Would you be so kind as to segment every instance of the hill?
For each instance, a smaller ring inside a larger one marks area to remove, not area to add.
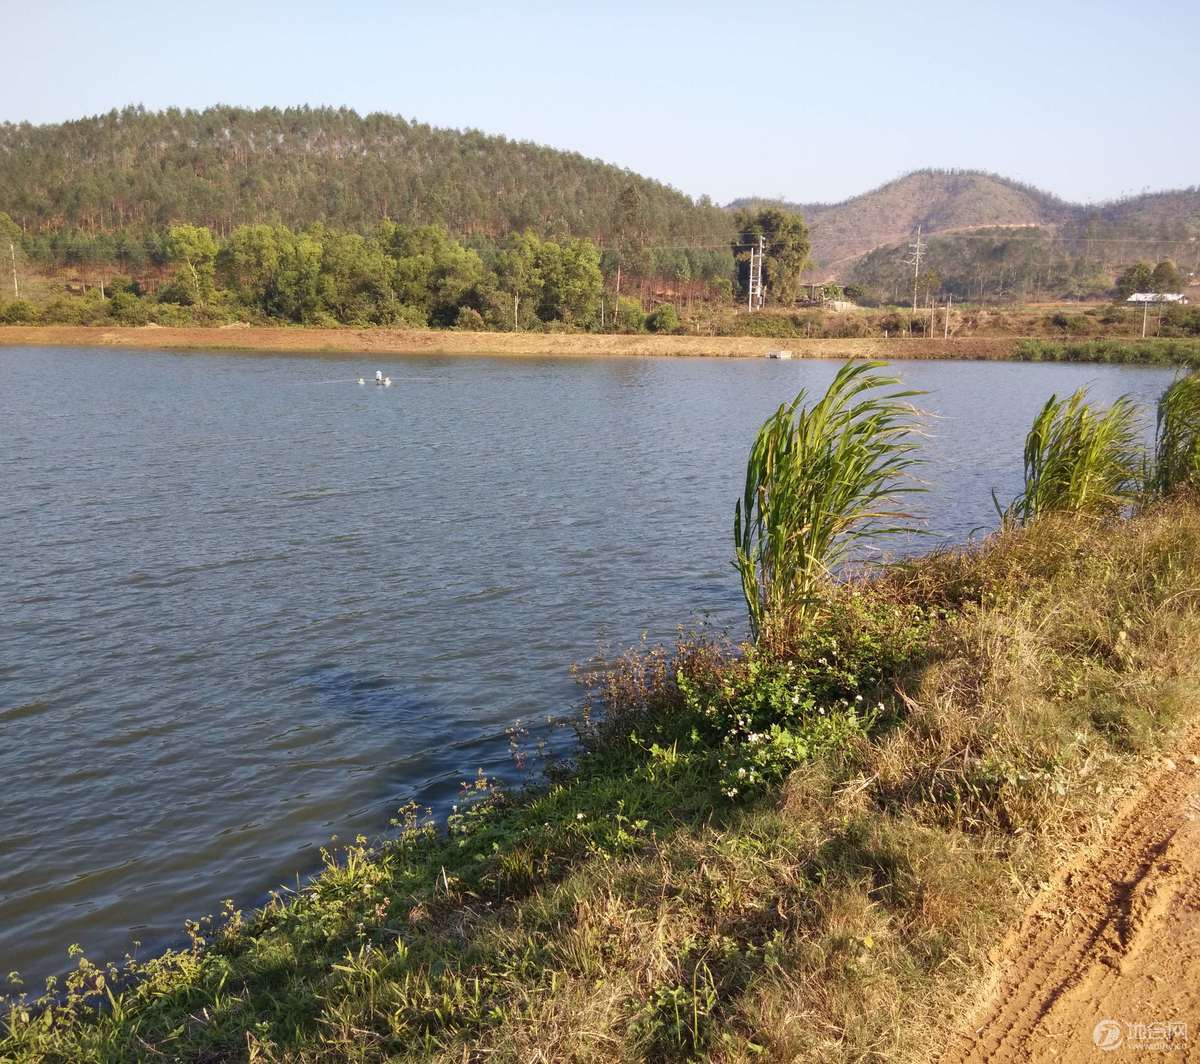
[[[696,201],[666,185],[582,155],[468,130],[440,129],[387,114],[360,115],[346,108],[248,109],[220,106],[200,111],[172,109],[158,113],[135,107],[54,125],[0,124],[0,206],[29,234],[78,230],[86,233],[160,230],[177,220],[204,225],[223,235],[242,223],[280,222],[297,228],[318,222],[338,228],[365,229],[385,219],[407,224],[444,223],[458,236],[495,236],[529,227],[548,237],[583,236],[604,243],[615,235],[618,196],[632,187],[639,208],[635,222],[639,239],[705,243],[726,241],[732,232],[728,214],[704,200]]]
[[[990,229],[1037,228],[1029,237],[1042,242],[1091,240],[1093,252],[1103,241],[1106,264],[1177,254],[1200,232],[1200,188],[1148,194],[1100,205],[1076,205],[1033,187],[996,175],[981,172],[924,170],[911,173],[868,192],[837,203],[780,203],[803,214],[811,228],[814,263],[819,271],[842,277],[852,277],[861,259],[874,251],[891,253],[911,240],[919,225],[926,236],[943,235],[943,242],[953,240],[949,235]],[[748,199],[730,205],[736,207],[779,201]],[[970,257],[970,245],[956,250],[958,257]],[[1172,247],[1159,246],[1166,240]]]

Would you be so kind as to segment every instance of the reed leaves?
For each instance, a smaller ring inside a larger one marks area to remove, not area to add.
[[[1089,403],[1085,387],[1063,399],[1054,394],[1044,405],[1027,436],[1024,454],[1024,489],[1003,514],[1006,520],[1024,524],[1050,512],[1112,512],[1131,502],[1140,493],[1145,465],[1136,406],[1130,398],[1121,396],[1106,410],[1098,410]]]
[[[781,405],[760,429],[749,456],[743,497],[735,506],[734,532],[736,559],[754,637],[785,632],[805,620],[815,602],[820,585],[857,539],[910,529],[911,515],[897,508],[898,496],[921,489],[906,476],[915,464],[916,411],[907,400],[920,392],[892,390],[900,380],[877,373],[886,363],[868,362],[844,365],[822,398],[808,406],[808,393],[802,390],[791,403]]]
[[[1157,415],[1154,482],[1153,487],[1158,494],[1168,495],[1183,488],[1200,488],[1200,374],[1178,378],[1159,399]]]

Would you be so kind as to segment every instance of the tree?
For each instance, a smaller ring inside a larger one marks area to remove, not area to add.
[[[803,271],[808,267],[811,247],[808,229],[800,215],[774,207],[755,211],[749,210],[740,211],[736,216],[737,227],[739,231],[737,241],[742,247],[740,258],[746,263],[744,284],[748,286],[748,252],[744,245],[756,245],[760,238],[765,239],[764,285],[771,299],[786,306],[796,301],[799,294]]]
[[[1176,264],[1169,260],[1163,260],[1156,265],[1151,276],[1151,290],[1157,293],[1172,292],[1178,292],[1182,287],[1182,280]]]
[[[7,253],[11,274],[14,301],[19,300],[20,296],[17,268],[18,256],[18,246],[21,234],[20,229],[7,213],[0,212],[0,244]]]
[[[542,242],[531,229],[523,232],[511,234],[497,260],[496,272],[499,288],[512,298],[514,331],[520,327],[519,310],[522,299],[535,296],[542,290],[543,280],[539,265]]]
[[[543,281],[539,315],[545,320],[555,319],[574,324],[585,324],[597,314],[602,287],[602,276],[600,270],[600,254],[598,248],[588,240],[568,240],[561,245],[554,242],[543,242],[538,258],[538,265]]]
[[[171,261],[179,265],[184,281],[195,303],[202,305],[212,292],[218,248],[212,233],[207,227],[190,225],[175,225],[168,232],[168,251]]]
[[[1153,271],[1148,262],[1139,261],[1122,272],[1117,279],[1116,284],[1117,292],[1120,298],[1126,299],[1135,292],[1151,291],[1153,284]]]

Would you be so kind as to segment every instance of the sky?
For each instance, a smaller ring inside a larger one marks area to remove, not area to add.
[[[408,3],[403,0],[158,2],[101,4],[91,0],[0,0],[0,121],[59,122],[140,102],[146,108],[323,104],[394,113],[438,126],[477,129],[596,156],[721,203],[746,195],[776,196],[799,202],[839,201],[923,166],[984,169],[1025,181],[1074,201],[1094,202],[1155,189],[1200,185],[1200,63],[1200,0],[948,2],[879,0],[809,3],[610,2]]]

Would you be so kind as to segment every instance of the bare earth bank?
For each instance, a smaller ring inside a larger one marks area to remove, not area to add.
[[[861,358],[1002,359],[1012,357],[1018,338],[883,339],[775,339],[710,336],[525,333],[376,329],[327,329],[302,327],[140,327],[55,325],[51,326],[0,326],[0,346],[108,346],[150,349],[254,351],[267,354],[494,355],[535,356],[610,356],[761,357],[778,348],[792,351],[796,357],[840,359]]]
[[[1113,1059],[1200,1060],[1200,731],[1196,731],[1127,801],[1096,844],[1061,871],[1045,893],[1029,908],[1021,925],[1002,949],[997,983],[941,1064],[1077,1064],[1113,1054]]]

